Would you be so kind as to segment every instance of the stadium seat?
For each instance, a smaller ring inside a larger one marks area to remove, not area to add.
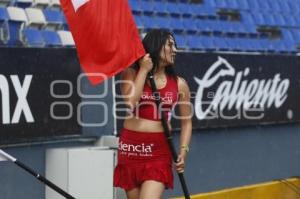
[[[0,44],[2,45],[7,44],[9,37],[9,29],[8,25],[9,17],[7,10],[5,7],[0,7]]]
[[[140,1],[140,7],[143,13],[143,14],[147,15],[151,15],[154,14],[153,3],[150,1]]]
[[[0,7],[6,7],[10,5],[12,3],[11,0],[0,0]]]
[[[51,4],[50,0],[33,0],[33,5],[32,6],[34,7],[43,9],[47,7]]]
[[[143,16],[142,19],[144,26],[144,30],[147,32],[151,29],[159,28],[158,24],[157,23],[157,22],[153,16]]]
[[[176,35],[174,35],[176,42],[177,48],[180,49],[185,49],[187,48],[186,41],[186,37],[182,35],[177,34],[179,35],[174,34]]]
[[[45,46],[48,47],[61,47],[62,45],[61,39],[60,38],[57,32],[55,31],[44,30],[42,31],[41,32],[45,42]]]
[[[178,3],[172,3],[168,2],[170,3],[166,3],[166,10],[170,15],[174,17],[178,17],[181,16],[181,13],[177,4]]]
[[[292,34],[295,41],[295,42],[300,43],[300,30],[298,29],[293,29],[289,31],[292,33]]]
[[[196,34],[198,31],[199,30],[197,26],[197,19],[193,18],[183,18],[182,21],[184,28],[185,26],[185,31],[189,34]]]
[[[44,15],[41,9],[35,8],[26,8],[25,10],[26,16],[27,14],[28,21],[27,25],[31,27],[37,28],[41,29],[45,27],[46,24],[46,20]]]
[[[278,1],[279,6],[281,10],[281,13],[283,13],[287,14],[291,12],[292,11],[290,7],[289,6],[288,2],[286,1]]]
[[[141,17],[142,16],[137,15],[133,15],[134,17],[135,23],[138,28],[139,29],[143,29],[144,27]]]
[[[181,16],[187,18],[191,17],[193,14],[191,10],[190,5],[186,3],[178,3],[177,6],[180,13],[181,11]]]
[[[59,30],[61,31],[57,31],[58,34],[60,38],[61,42],[64,47],[74,47],[75,45],[71,32],[67,31]]]
[[[8,24],[9,16],[7,11],[5,7],[0,7],[0,44],[2,45],[7,44],[9,37],[9,31]]]
[[[217,49],[217,47],[214,41],[213,37],[205,36],[201,36],[200,38],[199,36],[200,42],[202,45],[203,50],[209,51],[213,51]]]
[[[212,7],[221,8],[227,8],[227,6],[226,1],[222,0],[210,0],[212,1],[208,1],[210,2],[210,6]]]
[[[249,5],[247,0],[237,0],[237,3],[240,10],[249,10]]]
[[[44,15],[47,22],[47,29],[56,30],[61,28],[64,22],[63,21],[63,15],[61,11],[57,10],[49,9],[48,8],[43,10]]]
[[[181,19],[180,18],[176,18],[172,17],[169,19],[170,23],[170,30],[171,28],[172,32],[177,33],[183,33],[185,30],[185,28],[183,24]]]
[[[190,50],[204,50],[204,48],[199,37],[198,36],[190,35],[188,36],[187,37],[187,45]]]
[[[134,0],[130,0],[128,1],[131,8],[133,14],[138,14],[138,15],[142,13],[142,10],[140,6],[139,1]]]
[[[153,9],[154,9],[156,14],[159,15],[165,16],[169,14],[168,13],[166,9],[166,4],[163,2],[158,1],[154,1],[153,4]]]
[[[288,14],[284,14],[286,13],[282,14],[283,19],[285,22],[286,26],[295,27],[299,26],[299,25],[295,19],[294,18],[294,17]]]
[[[14,3],[15,6],[17,7],[24,8],[31,7],[33,2],[33,0],[15,0]]]
[[[155,19],[155,24],[159,27],[164,29],[168,29],[169,31],[170,27],[170,21],[169,17],[156,16],[154,19]]]
[[[229,46],[228,46],[225,38],[221,37],[214,37],[214,42],[216,46],[218,51],[226,51],[230,50]]]
[[[50,0],[50,5],[48,5],[52,8],[56,9],[60,9],[61,8],[60,3],[60,1],[58,0]]]
[[[22,31],[26,25],[27,23],[27,17],[23,8],[13,7],[8,7],[7,9],[9,16],[9,23],[8,23],[10,35],[8,42],[8,46],[14,46],[23,45],[23,43],[21,39]]]
[[[28,28],[29,29],[24,29],[23,32],[24,39],[23,40],[25,46],[30,47],[44,47],[45,45],[45,44],[44,40],[40,31],[36,29]]]

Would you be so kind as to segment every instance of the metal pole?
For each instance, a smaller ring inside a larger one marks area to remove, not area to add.
[[[46,179],[46,178],[41,175],[37,173],[29,167],[12,156],[8,154],[2,150],[0,148],[0,155],[4,156],[7,159],[11,161],[26,171],[32,175],[40,181],[42,182],[63,196],[68,199],[76,199],[76,198],[72,196],[60,188],[50,181]]]
[[[160,110],[160,104],[161,102],[159,94],[157,92],[157,88],[154,79],[153,73],[151,71],[148,76],[149,80],[151,85],[152,91],[155,97],[155,101],[159,112],[161,116],[161,120],[164,131],[164,134],[168,142],[174,162],[178,162],[177,161],[178,156],[173,143],[173,138],[170,133],[168,125],[164,114],[161,114],[162,110]],[[181,185],[185,198],[186,199],[190,199],[190,195],[187,187],[183,173],[179,173],[177,172]]]

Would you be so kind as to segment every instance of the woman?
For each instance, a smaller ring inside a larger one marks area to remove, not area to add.
[[[128,199],[160,199],[165,188],[173,188],[172,159],[168,144],[163,132],[163,128],[160,120],[161,116],[167,117],[169,127],[171,130],[170,119],[171,111],[176,102],[179,107],[181,119],[181,125],[180,146],[178,158],[176,163],[174,163],[177,172],[184,172],[185,160],[188,151],[188,147],[191,137],[192,126],[191,117],[190,92],[186,82],[175,74],[173,69],[175,57],[177,51],[174,38],[171,33],[163,30],[152,30],[147,34],[143,40],[144,47],[148,54],[141,58],[136,66],[129,68],[122,73],[122,80],[126,80],[121,85],[121,90],[125,102],[132,110],[131,114],[125,119],[119,142],[118,160],[118,164],[115,169],[114,180],[114,186],[124,188]],[[160,115],[157,109],[148,78],[147,78],[150,71],[154,73],[154,78],[159,94],[164,114]]]

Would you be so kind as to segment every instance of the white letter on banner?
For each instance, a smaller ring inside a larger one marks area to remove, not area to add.
[[[75,11],[76,12],[79,8],[80,7],[89,1],[90,0],[71,0]]]

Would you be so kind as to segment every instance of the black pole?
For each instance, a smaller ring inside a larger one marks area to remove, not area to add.
[[[178,156],[173,143],[173,138],[170,133],[169,129],[165,116],[162,112],[160,105],[160,103],[161,103],[159,94],[157,92],[157,88],[154,79],[153,73],[151,71],[148,75],[148,76],[151,86],[152,91],[155,98],[155,100],[159,113],[161,117],[161,120],[164,131],[164,134],[168,142],[174,162],[178,162],[177,161]],[[179,173],[177,172],[181,185],[185,198],[186,199],[190,199],[190,195],[187,187],[183,173]]]
[[[48,186],[63,196],[68,199],[76,199],[76,198],[72,196],[60,188],[50,181],[46,179],[46,178],[41,175],[37,173],[27,166],[21,162],[17,160],[15,160],[14,163],[29,173]]]

